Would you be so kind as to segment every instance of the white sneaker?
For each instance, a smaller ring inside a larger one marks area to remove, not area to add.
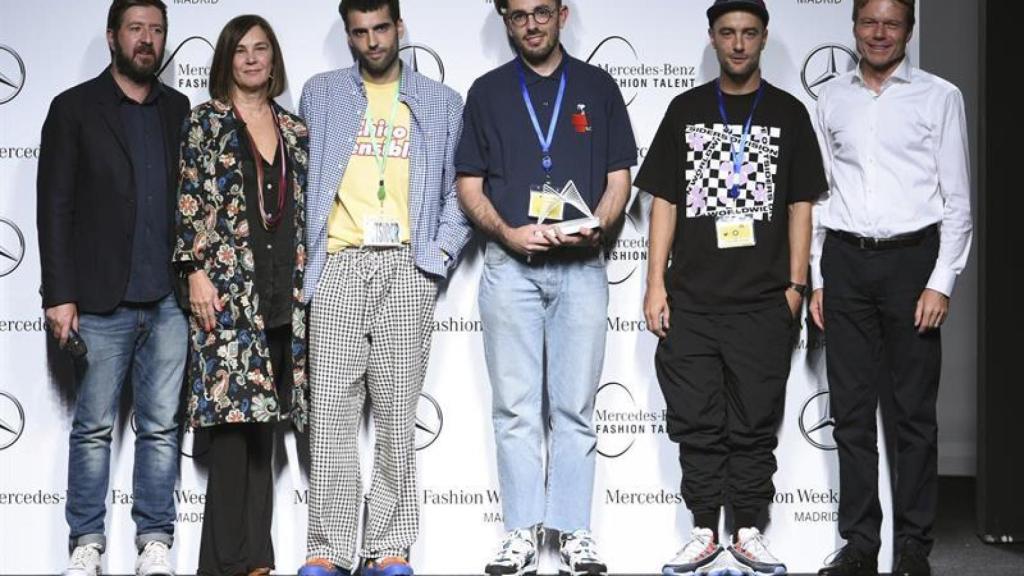
[[[662,569],[662,574],[666,576],[692,576],[699,570],[713,563],[723,552],[723,548],[715,542],[715,535],[712,530],[705,528],[694,528],[691,534],[691,538]]]
[[[587,530],[577,530],[571,533],[561,533],[560,538],[560,565],[559,572],[560,576],[604,576],[607,572],[606,564],[601,560],[591,533]]]
[[[158,541],[149,541],[138,555],[135,568],[137,576],[174,576],[174,572],[169,557],[169,548],[165,543]]]
[[[489,576],[536,576],[538,551],[542,538],[542,529],[539,525],[534,527],[519,529],[508,532],[502,541],[494,558],[485,568],[485,573]]]
[[[729,547],[729,551],[734,558],[758,576],[782,576],[787,574],[786,566],[771,554],[768,548],[768,540],[755,528],[743,528],[738,531],[736,542]]]
[[[71,554],[68,567],[64,573],[64,576],[99,576],[101,572],[100,562],[102,553],[102,547],[98,544],[93,543],[79,546],[76,547]]]
[[[741,563],[728,552],[722,550],[714,559],[711,563],[705,565],[697,569],[694,573],[695,576],[753,576],[754,573],[745,565]]]

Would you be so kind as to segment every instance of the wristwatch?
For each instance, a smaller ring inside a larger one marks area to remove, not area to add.
[[[807,295],[808,287],[806,284],[802,284],[791,282],[789,288],[794,290],[796,292],[801,296],[804,297]]]

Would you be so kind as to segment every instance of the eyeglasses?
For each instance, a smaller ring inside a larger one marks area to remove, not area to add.
[[[528,21],[531,16],[538,25],[542,25],[546,24],[557,14],[558,9],[547,6],[540,6],[531,12],[519,11],[513,12],[506,17],[510,22],[517,27],[523,27],[527,25]]]

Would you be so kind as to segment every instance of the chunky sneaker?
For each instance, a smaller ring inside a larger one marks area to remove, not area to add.
[[[502,542],[499,549],[494,558],[485,568],[485,573],[489,576],[536,576],[538,551],[542,542],[542,529],[539,525],[534,527],[514,530],[507,533]]]
[[[77,546],[73,551],[70,558],[68,567],[63,576],[99,576],[100,572],[100,561],[102,553],[102,547],[98,544],[93,543]]]
[[[730,546],[728,550],[735,559],[751,570],[758,576],[781,576],[787,574],[786,566],[773,556],[768,549],[768,541],[757,528],[741,528],[738,532],[736,542]]]
[[[378,559],[368,559],[364,564],[361,572],[362,576],[413,576],[414,572],[405,558],[394,556],[389,556]]]
[[[750,568],[736,560],[729,552],[722,550],[711,563],[697,569],[694,573],[697,576],[753,576],[756,574]]]
[[[298,576],[351,576],[349,571],[343,569],[333,564],[330,560],[323,558],[316,557],[307,559],[306,563],[298,570]]]
[[[560,561],[559,576],[604,576],[607,572],[607,567],[598,554],[592,535],[589,530],[577,530],[570,533],[561,533],[560,538]]]
[[[140,552],[136,561],[135,570],[137,576],[174,576],[174,572],[169,557],[169,546],[163,542],[157,541],[149,541]]]
[[[662,574],[666,576],[691,576],[704,567],[710,565],[723,552],[723,548],[715,542],[715,535],[712,530],[705,528],[694,528],[691,535],[691,540],[684,545],[669,562],[662,567]]]

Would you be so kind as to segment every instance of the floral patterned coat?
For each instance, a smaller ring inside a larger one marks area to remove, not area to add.
[[[304,121],[273,103],[287,152],[288,186],[294,202],[295,264],[293,283],[292,341],[293,377],[290,413],[282,415],[262,317],[258,311],[258,295],[254,289],[254,262],[248,239],[251,223],[244,217],[256,211],[247,209],[240,158],[245,140],[241,125],[229,105],[213,100],[192,109],[182,136],[174,261],[200,263],[217,291],[224,310],[217,315],[217,328],[207,333],[190,314],[187,416],[195,429],[227,423],[270,422],[291,418],[301,430],[306,421],[308,392],[306,362],[306,312],[301,300],[303,275],[306,259],[304,233],[304,199],[307,171],[308,134]]]

